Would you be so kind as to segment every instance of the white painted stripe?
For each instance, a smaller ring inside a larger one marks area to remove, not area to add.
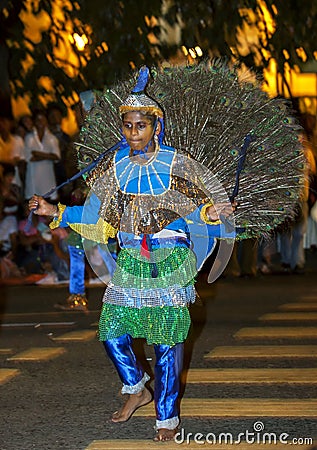
[[[23,322],[19,322],[15,323],[1,323],[0,327],[7,328],[13,328],[22,327],[20,328],[27,327],[32,327],[39,328],[37,327],[61,326],[65,327],[66,326],[72,326],[76,324],[76,322],[29,322],[21,323]]]

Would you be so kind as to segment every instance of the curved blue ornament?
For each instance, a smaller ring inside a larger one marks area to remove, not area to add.
[[[148,82],[149,74],[149,70],[147,66],[142,66],[140,69],[138,79],[136,84],[132,90],[131,92],[134,93],[140,93],[144,91],[146,86]]]

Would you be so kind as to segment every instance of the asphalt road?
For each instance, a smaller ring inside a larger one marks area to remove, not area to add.
[[[67,297],[67,287],[3,286],[0,290],[0,355],[1,369],[18,369],[20,373],[0,385],[1,404],[0,417],[0,450],[55,450],[59,449],[85,450],[93,440],[122,439],[152,439],[154,432],[154,419],[146,417],[134,417],[124,424],[114,424],[109,421],[112,412],[120,406],[121,401],[119,380],[97,337],[82,341],[59,342],[57,338],[71,331],[95,331],[98,318],[103,287],[88,287],[90,313],[86,314],[75,312],[56,312],[53,307],[54,303],[62,301]],[[197,284],[200,299],[191,309],[193,325],[186,347],[185,368],[316,368],[316,358],[252,359],[206,360],[205,355],[217,346],[235,346],[239,344],[234,334],[242,328],[260,326],[259,319],[262,314],[277,312],[284,303],[301,301],[306,296],[317,296],[317,255],[313,254],[309,256],[309,264],[305,275],[267,275],[249,279],[233,278],[222,278],[209,286],[201,276]],[[290,417],[286,410],[284,417],[261,417],[261,399],[271,398],[288,399],[317,399],[317,383],[273,383],[249,384],[246,376],[245,383],[186,384],[183,390],[183,398],[252,398],[259,405],[257,417],[184,417],[180,426],[187,432],[202,434],[228,432],[236,435],[247,430],[252,430],[255,421],[261,421],[268,432],[288,434],[293,437],[312,437],[317,442],[317,417]],[[31,348],[62,348],[63,352],[55,358],[43,361],[11,361],[11,357]],[[153,350],[138,339],[136,348],[149,373],[153,373]],[[297,339],[279,339],[274,340],[275,345],[294,344],[307,345],[317,345],[317,338]],[[316,327],[316,319],[290,322],[278,322],[273,325]],[[257,338],[251,344],[268,344],[268,339]]]

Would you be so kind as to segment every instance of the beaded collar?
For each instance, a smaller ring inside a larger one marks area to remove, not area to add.
[[[122,192],[128,194],[141,195],[160,195],[170,189],[172,164],[176,154],[176,150],[174,148],[161,145],[159,150],[155,156],[146,164],[138,164],[137,159],[130,156],[130,149],[129,145],[116,152],[114,160],[115,166],[115,176],[119,187]]]

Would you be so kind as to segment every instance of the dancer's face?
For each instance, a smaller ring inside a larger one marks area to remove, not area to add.
[[[153,132],[154,120],[151,116],[147,116],[139,112],[129,112],[124,114],[122,122],[122,130],[123,134],[126,139],[128,144],[132,150],[142,150],[149,144],[153,137]]]

